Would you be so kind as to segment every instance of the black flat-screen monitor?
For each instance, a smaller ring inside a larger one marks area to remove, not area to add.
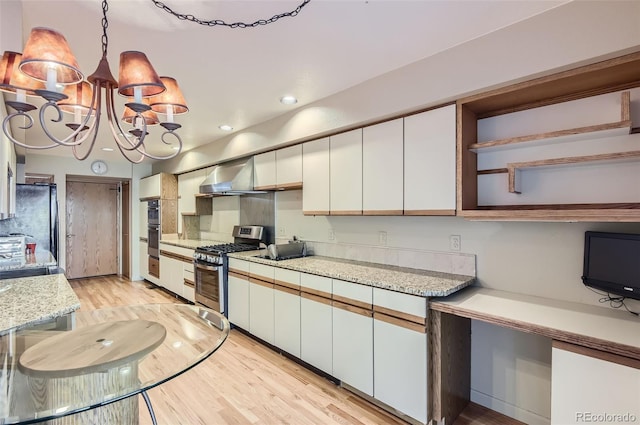
[[[640,234],[631,234],[585,231],[584,264],[582,280],[585,285],[616,295],[640,300]]]

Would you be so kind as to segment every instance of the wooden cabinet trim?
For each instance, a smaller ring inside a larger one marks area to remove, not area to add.
[[[306,293],[312,295],[329,299],[333,298],[331,294],[326,292],[314,289],[302,286],[301,285],[300,289],[302,293]]]
[[[369,309],[362,308],[352,305],[337,301],[334,300],[331,305],[336,308],[367,317],[373,317],[373,312]]]
[[[299,291],[300,290],[300,286],[301,285],[292,283],[285,281],[283,281],[276,279],[274,280],[274,284],[284,287]]]
[[[235,270],[229,270],[228,272],[228,276],[231,277],[235,277],[241,279],[246,280],[250,277],[247,275],[242,273]]]
[[[357,308],[368,310],[372,310],[372,304],[357,300],[345,297],[339,295],[333,294],[332,296],[333,300],[334,300],[340,303],[345,304],[351,305]]]
[[[325,297],[319,296],[301,291],[300,296],[303,298],[307,299],[324,304],[329,305],[332,303],[331,299]]]
[[[250,283],[258,285],[269,288],[273,288],[274,286],[274,284],[263,280],[254,278],[255,277],[250,277],[249,280]]]
[[[160,255],[170,258],[174,259],[187,263],[191,264],[193,262],[193,258],[188,257],[183,255],[164,250],[160,250]]]
[[[374,312],[376,312],[386,315],[384,316],[389,316],[397,318],[401,320],[410,321],[420,325],[425,325],[427,322],[426,317],[422,317],[403,312],[396,310],[380,306],[374,304],[373,307]]]
[[[195,288],[195,282],[192,281],[188,279],[184,278],[184,285]]]
[[[303,183],[301,182],[290,182],[292,183],[278,184],[276,185],[276,189],[279,190],[293,190],[302,189],[303,187]]]
[[[303,211],[303,215],[310,216],[314,216],[318,215],[322,216],[326,216],[330,215],[330,211],[326,210],[327,211],[324,210],[320,211]]]
[[[444,209],[442,210],[405,210],[403,215],[408,216],[456,216],[456,210],[450,209]],[[506,173],[506,168],[505,171]]]
[[[373,319],[378,320],[401,327],[417,332],[425,334],[427,333],[427,328],[426,324],[419,324],[414,322],[401,319],[375,311],[373,313]]]
[[[363,210],[361,215],[374,216],[399,216],[403,215],[403,210]]]
[[[590,357],[609,362],[629,367],[640,370],[640,359],[635,359],[615,354],[594,349],[557,340],[552,340],[552,347],[555,348]]]
[[[360,210],[331,210],[329,215],[342,216],[358,216],[363,215],[363,212]]]
[[[159,260],[152,257],[148,257],[148,269],[149,275],[150,275],[159,279],[160,277],[160,269]]]
[[[269,191],[276,190],[278,186],[274,185],[265,185],[263,186],[256,186],[255,185],[254,190],[260,190]]]
[[[268,277],[261,275],[249,272],[249,275],[250,279],[260,280],[271,284],[274,284],[275,281],[273,277]]]
[[[286,286],[283,286],[276,284],[274,285],[274,289],[279,291],[297,296],[300,296],[300,291]]]

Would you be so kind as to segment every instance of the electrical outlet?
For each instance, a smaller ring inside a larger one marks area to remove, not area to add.
[[[328,240],[332,241],[335,240],[335,233],[333,229],[331,227],[328,231]]]
[[[278,230],[278,236],[284,236],[286,235],[286,231],[284,227],[279,227]]]
[[[459,235],[450,235],[450,250],[453,251],[460,251],[461,247],[461,236]]]
[[[387,244],[387,232],[385,231],[379,231],[378,234],[378,239],[379,245],[386,246]]]

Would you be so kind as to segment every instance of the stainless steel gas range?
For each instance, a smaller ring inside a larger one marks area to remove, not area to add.
[[[260,242],[263,242],[264,230],[263,226],[234,226],[232,234],[235,242],[198,247],[195,251],[194,255],[195,289],[195,301],[227,316],[226,310],[228,289],[228,253],[255,250],[260,248]]]

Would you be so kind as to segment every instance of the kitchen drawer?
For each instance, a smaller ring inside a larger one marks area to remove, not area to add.
[[[370,286],[334,279],[333,278],[332,297],[334,300],[349,304],[366,309],[371,310],[372,306],[373,292],[373,288]]]
[[[373,310],[384,314],[422,324],[426,324],[427,312],[427,298],[378,288],[373,288]]]
[[[276,266],[274,276],[276,285],[284,286],[293,289],[300,289],[300,272],[292,270],[284,269]]]
[[[248,261],[238,259],[234,258],[229,258],[229,269],[238,272],[242,274],[249,275],[250,262]]]
[[[151,257],[148,257],[148,266],[149,274],[157,278],[160,278],[160,269],[159,260],[155,258]]]
[[[159,249],[170,253],[175,254],[180,257],[183,257],[183,261],[188,260],[188,262],[192,261],[195,250],[191,249],[168,244],[161,242],[159,244]]]
[[[331,298],[332,288],[332,279],[327,277],[320,276],[304,273],[300,273],[300,281],[301,291],[327,298]]]
[[[250,277],[272,283],[274,282],[275,267],[268,265],[250,262],[249,265],[249,273]]]

